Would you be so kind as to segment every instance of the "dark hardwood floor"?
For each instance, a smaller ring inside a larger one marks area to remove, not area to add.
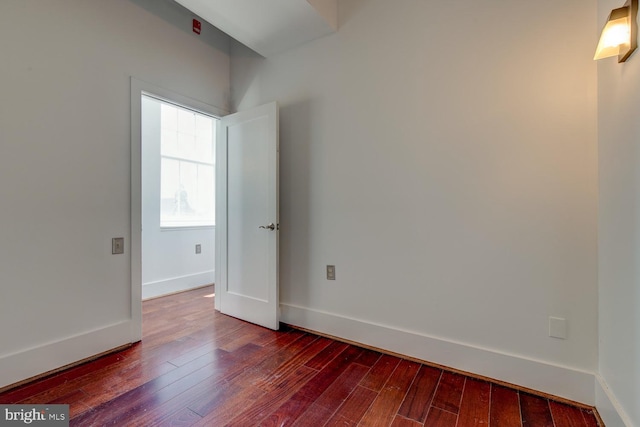
[[[591,410],[567,405],[498,385],[288,328],[276,333],[223,315],[213,311],[212,287],[143,302],[144,341],[125,350],[70,369],[0,394],[0,403],[70,403],[71,426],[286,426],[456,426],[546,426],[557,427],[574,426],[593,427],[599,425]]]

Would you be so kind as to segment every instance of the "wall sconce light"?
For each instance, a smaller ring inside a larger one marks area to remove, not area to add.
[[[610,14],[603,30],[595,53],[594,60],[597,60],[613,56],[618,56],[618,63],[625,62],[637,47],[637,24],[638,0],[627,0],[624,6],[613,10]]]

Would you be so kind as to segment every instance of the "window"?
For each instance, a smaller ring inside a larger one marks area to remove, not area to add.
[[[178,227],[211,226],[215,225],[215,175],[214,171],[215,135],[217,119],[207,115],[172,104],[160,101],[160,146],[161,160],[160,223],[161,227]]]

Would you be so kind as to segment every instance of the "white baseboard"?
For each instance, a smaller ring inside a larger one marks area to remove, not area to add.
[[[0,388],[4,387],[76,362],[124,345],[131,343],[131,320],[122,322],[99,329],[87,332],[6,355],[0,356]]]
[[[213,283],[215,279],[215,271],[213,270],[203,272],[147,283],[143,283],[142,290],[142,298],[143,300],[196,288]]]
[[[594,374],[587,372],[491,350],[429,336],[415,332],[404,330],[298,306],[287,304],[281,304],[281,322],[356,342],[467,372],[524,387],[592,406],[595,405]]]
[[[632,427],[633,423],[620,404],[615,396],[609,388],[605,380],[599,374],[595,376],[595,382],[596,408],[605,425],[608,427]]]

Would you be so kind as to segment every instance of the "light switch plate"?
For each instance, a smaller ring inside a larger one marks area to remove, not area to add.
[[[195,247],[195,253],[197,254],[201,254],[201,244],[196,244]]]
[[[117,238],[112,238],[112,254],[123,254],[124,252],[124,239],[123,237],[119,237]]]

